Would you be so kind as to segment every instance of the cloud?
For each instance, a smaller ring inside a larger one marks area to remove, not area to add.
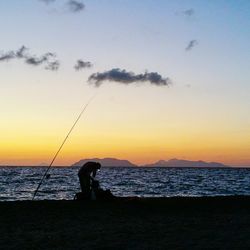
[[[51,57],[55,57],[55,55],[54,54],[49,52],[50,53],[47,53],[39,57],[35,56],[27,56],[25,62],[28,64],[36,66],[40,65],[44,63],[49,62],[49,61]]]
[[[49,4],[55,2],[57,0],[38,0],[47,4]]]
[[[79,1],[73,0],[71,0],[67,2],[67,5],[70,11],[76,13],[76,12],[80,12],[80,11],[84,10],[85,6],[84,3],[83,3]]]
[[[58,60],[54,60],[56,61],[49,62],[47,66],[46,65],[45,69],[53,71],[57,71],[58,70],[60,66],[60,62]]]
[[[184,10],[182,13],[186,16],[188,16],[189,17],[194,15],[195,13],[194,9],[191,8],[191,9]]]
[[[187,51],[191,51],[189,50],[193,49],[194,46],[198,45],[198,41],[196,40],[191,40],[188,44],[186,48],[184,49]]]
[[[88,62],[86,62],[82,60],[77,60],[77,61],[74,67],[76,71],[77,70],[78,71],[83,69],[84,68],[89,68],[93,66],[92,63],[87,61]]]
[[[40,66],[38,65],[44,64],[45,66],[44,68],[48,70],[54,71],[58,70],[60,66],[60,62],[56,59],[56,55],[53,53],[49,52],[39,57],[35,56],[31,56],[27,57],[26,58],[25,62],[28,64],[35,66]]]
[[[38,58],[34,56],[32,57],[30,57],[26,58],[25,62],[28,64],[35,66],[36,66],[40,65],[46,61],[46,59],[44,58]]]
[[[8,51],[10,52],[2,53],[1,52],[0,58],[0,62],[7,61],[8,61],[15,58],[16,56],[14,52],[12,51]]]
[[[23,58],[25,57],[25,53],[28,49],[24,46],[21,47],[21,48],[16,51],[11,50],[11,51],[4,53],[3,52],[0,56],[0,61],[10,61],[8,60],[19,58],[17,59]]]
[[[21,47],[21,48],[16,51],[16,53],[15,53],[17,58],[25,58],[26,57],[26,53],[28,50],[28,48],[24,46]]]
[[[125,70],[122,70],[118,68],[116,68],[100,73],[95,73],[91,75],[90,76],[88,80],[89,83],[95,84],[96,87],[99,87],[104,81],[117,82],[123,84],[127,84],[143,82],[148,82],[153,85],[160,86],[167,86],[171,84],[171,80],[168,78],[164,78],[159,74],[156,72],[146,72],[142,74],[136,74],[132,72],[129,72]]]
[[[37,66],[44,64],[45,65],[45,69],[51,70],[53,71],[58,69],[60,65],[60,62],[56,59],[56,55],[53,53],[49,52],[44,54],[40,56],[35,55],[31,55],[28,53],[29,49],[27,47],[23,46],[21,48],[15,51],[13,50],[6,53],[0,55],[0,62],[7,61],[8,61],[11,59],[23,59],[25,63],[30,65]]]
[[[66,1],[66,6],[70,12],[76,13],[84,10],[85,9],[85,5],[82,1],[78,0],[70,0]],[[39,1],[44,3],[48,5],[54,2],[56,2],[56,0],[39,0]]]

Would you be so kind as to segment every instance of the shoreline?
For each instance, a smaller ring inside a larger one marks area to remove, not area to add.
[[[216,197],[190,197],[154,198],[140,198],[130,197],[109,201],[38,200],[34,201],[0,201],[0,225],[1,245],[3,249],[127,249],[250,249],[250,196],[218,196]]]

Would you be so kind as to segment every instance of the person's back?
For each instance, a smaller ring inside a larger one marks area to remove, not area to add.
[[[100,163],[96,162],[92,162],[91,161],[87,162],[79,169],[78,176],[82,175],[86,175],[90,176],[92,172],[93,173],[96,172],[97,169],[100,169],[101,166]]]

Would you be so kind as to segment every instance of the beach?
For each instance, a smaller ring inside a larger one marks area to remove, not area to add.
[[[231,196],[229,197],[204,197],[196,198],[186,197],[164,198],[123,198],[112,201],[68,201],[64,200],[56,201],[45,200],[41,201],[24,201],[0,202],[0,243],[1,249],[250,249],[250,196]]]

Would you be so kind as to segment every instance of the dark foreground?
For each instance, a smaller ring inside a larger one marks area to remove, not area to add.
[[[250,197],[239,197],[189,198],[163,198],[125,199],[117,201],[104,202],[56,201],[44,201],[0,202],[0,249],[125,249],[250,249]]]

